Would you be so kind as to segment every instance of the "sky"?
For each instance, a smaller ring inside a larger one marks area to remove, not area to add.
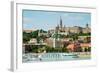
[[[66,12],[56,11],[58,12],[54,11],[56,12],[52,11],[43,11],[29,10],[23,10],[22,15],[23,30],[24,29],[34,29],[32,30],[37,29],[41,29],[46,30],[46,31],[50,29],[54,29],[56,26],[60,24],[60,17],[61,17],[63,25],[67,26],[65,27],[69,27],[78,26],[85,27],[88,22],[89,26],[90,26],[91,22],[91,14],[89,13],[75,12]]]

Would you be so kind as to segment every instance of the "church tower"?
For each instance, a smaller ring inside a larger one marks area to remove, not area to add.
[[[89,24],[87,22],[86,27],[87,28],[89,28]]]
[[[62,29],[62,19],[60,15],[60,26]]]

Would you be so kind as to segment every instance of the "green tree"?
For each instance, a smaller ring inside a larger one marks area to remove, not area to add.
[[[23,32],[23,43],[28,43],[28,42],[30,39],[30,33]]]
[[[74,35],[72,36],[73,40],[77,40],[78,38],[78,36],[76,35]]]

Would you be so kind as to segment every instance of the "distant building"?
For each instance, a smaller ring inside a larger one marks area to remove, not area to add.
[[[86,48],[88,50],[90,47],[91,49],[91,44],[89,43],[84,43],[80,44],[81,47],[83,52],[85,52]]]
[[[69,44],[66,48],[67,48],[69,52],[82,52],[82,51],[81,47],[79,43],[71,43],[73,44]]]
[[[49,47],[53,47],[53,38],[47,38],[44,40],[44,44],[45,42]]]
[[[88,24],[86,24],[86,27],[82,29],[82,32],[85,33],[90,33],[91,31],[90,26],[89,28]]]
[[[38,43],[37,42],[36,38],[31,38],[33,39],[29,39],[31,40],[27,43],[32,44]]]
[[[90,29],[89,24],[86,24],[86,28],[85,26],[84,28],[79,26],[67,27],[64,25],[63,24],[61,17],[60,18],[60,22],[56,27],[55,29],[49,30],[49,33],[53,33],[58,32],[56,33],[67,35],[71,33],[90,33],[91,31],[91,27]]]
[[[23,30],[23,32],[30,33],[34,30]]]
[[[68,51],[71,52],[85,52],[86,48],[88,50],[91,46],[91,44],[89,43],[80,43],[82,44],[76,43],[71,43],[73,44],[69,44],[67,47]]]

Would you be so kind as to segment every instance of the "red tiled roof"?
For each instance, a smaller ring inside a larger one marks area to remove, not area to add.
[[[82,47],[91,47],[91,44],[89,43],[83,43],[79,45]]]
[[[66,47],[69,48],[67,49],[74,50],[75,46],[75,44],[70,44]]]

